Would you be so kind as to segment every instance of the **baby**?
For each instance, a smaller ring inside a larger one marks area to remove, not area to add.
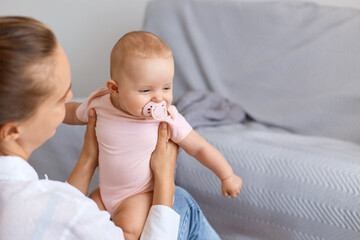
[[[152,33],[139,31],[127,33],[115,44],[112,50],[110,67],[111,79],[107,81],[106,88],[99,89],[90,95],[84,103],[69,102],[66,106],[67,110],[64,122],[68,124],[84,124],[87,120],[88,109],[95,108],[97,116],[96,132],[99,145],[99,186],[100,192],[94,192],[91,196],[101,209],[106,208],[115,224],[124,230],[125,239],[139,239],[149,210],[152,202],[153,181],[149,163],[151,154],[155,148],[157,140],[157,129],[161,121],[168,122],[170,139],[176,143],[192,156],[215,173],[221,181],[221,191],[224,196],[236,197],[241,190],[242,180],[233,171],[231,167],[221,153],[197,133],[192,128],[171,103],[173,98],[172,92],[174,71],[174,64],[172,52],[162,40]]]

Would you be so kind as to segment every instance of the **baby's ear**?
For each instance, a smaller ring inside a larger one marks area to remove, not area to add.
[[[114,80],[110,80],[112,79],[108,80],[106,83],[106,86],[110,93],[115,95],[116,96],[120,95],[119,94],[118,87],[118,83]]]

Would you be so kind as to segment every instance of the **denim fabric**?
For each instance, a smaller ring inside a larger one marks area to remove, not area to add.
[[[196,202],[188,192],[180,187],[176,187],[173,208],[180,216],[180,222],[179,229],[178,240],[183,240],[187,239],[192,240],[216,240],[221,239],[209,223],[198,205]]]

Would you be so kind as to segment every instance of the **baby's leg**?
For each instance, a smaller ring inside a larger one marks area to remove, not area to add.
[[[141,193],[124,200],[116,209],[113,215],[112,219],[116,225],[120,227],[123,230],[125,239],[128,240],[138,240],[140,237],[149,211],[152,203],[153,192],[149,192],[145,193]]]
[[[98,206],[100,210],[106,210],[106,209],[101,198],[100,191],[100,190],[101,189],[97,188],[95,189],[94,189],[92,193],[91,193],[89,197],[93,200],[95,201]]]

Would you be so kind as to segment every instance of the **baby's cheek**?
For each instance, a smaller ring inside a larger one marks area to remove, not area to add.
[[[143,101],[137,104],[137,111],[139,115],[140,116],[144,116],[143,113],[143,109],[149,101]]]
[[[166,102],[168,108],[172,103],[172,98],[170,99],[168,98],[165,100]]]
[[[173,95],[172,92],[170,92],[168,98],[169,106],[171,104],[173,99]]]

